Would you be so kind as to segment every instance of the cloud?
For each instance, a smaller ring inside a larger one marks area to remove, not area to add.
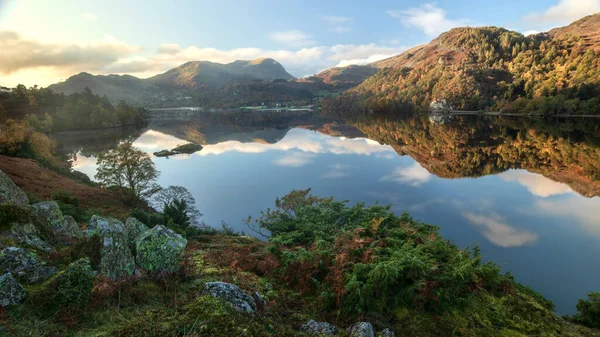
[[[525,187],[534,195],[544,198],[556,195],[573,193],[573,190],[566,184],[556,182],[539,174],[530,173],[526,171],[518,170],[511,170],[500,174],[499,177],[504,180],[510,182],[516,182]]]
[[[317,43],[313,40],[312,40],[310,35],[301,31],[297,30],[287,30],[289,31],[275,32],[270,34],[269,36],[272,40],[281,44],[287,47],[297,48],[302,47],[311,46]]]
[[[20,34],[10,31],[0,31],[0,68],[0,74],[9,74],[30,68],[45,67],[52,67],[60,73],[70,73],[78,71],[96,71],[101,70],[107,65],[115,62],[121,58],[141,50],[139,46],[130,45],[107,35],[101,40],[84,45],[72,44],[45,43],[38,41],[23,39]]]
[[[588,15],[600,12],[600,0],[559,0],[557,4],[549,8],[543,12],[531,13],[523,18],[524,21],[532,22],[538,24],[567,24]]]
[[[541,32],[537,30],[529,30],[524,32],[523,31],[523,35],[527,36],[539,34]]]
[[[565,218],[565,224],[568,225],[577,222],[588,232],[596,236],[600,237],[600,207],[600,198],[595,198],[589,199],[578,196],[574,196],[566,199],[554,200],[539,200],[534,204],[538,214],[545,214],[550,216],[561,217]]]
[[[338,16],[322,16],[321,18],[331,26],[328,31],[340,34],[341,33],[351,32],[352,28],[348,24],[354,20],[350,17]]]
[[[390,47],[382,46],[371,43],[372,44],[354,45],[335,45],[330,48],[331,55],[327,58],[331,61],[337,61],[336,67],[342,67],[354,64],[367,64],[391,57],[398,54],[407,49],[406,47]]]
[[[496,213],[482,214],[477,214],[470,212],[464,212],[463,216],[472,223],[483,236],[495,245],[506,248],[522,246],[536,242],[538,237],[537,234],[521,229],[517,228],[506,223],[504,219]]]
[[[412,165],[407,167],[398,167],[390,174],[382,177],[379,181],[394,181],[400,183],[408,184],[412,186],[419,186],[424,184],[431,180],[432,176],[428,171],[416,162]]]
[[[447,19],[445,10],[432,4],[425,4],[419,7],[410,8],[406,10],[398,11],[388,10],[387,14],[395,18],[399,18],[406,27],[414,27],[421,30],[431,37],[435,37],[444,32],[456,27],[466,25],[469,21],[464,19],[456,20]]]
[[[85,13],[81,16],[87,21],[93,21],[97,20],[97,15],[92,13]]]
[[[349,165],[336,164],[328,166],[328,171],[325,172],[322,176],[323,178],[328,179],[332,179],[345,177],[350,175],[350,167]]]
[[[276,165],[281,166],[296,168],[304,166],[313,162],[315,155],[310,153],[298,152],[293,152],[282,157],[274,162]]]

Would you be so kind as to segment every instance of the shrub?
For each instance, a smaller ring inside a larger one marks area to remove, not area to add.
[[[134,208],[131,213],[131,217],[135,218],[145,224],[149,227],[153,227],[159,225],[165,225],[165,221],[164,216],[160,213],[152,213],[137,209]]]
[[[80,204],[80,200],[76,197],[65,191],[58,191],[52,194],[52,199],[58,203],[60,209],[63,215],[69,215],[73,217],[77,221],[81,222],[89,220],[89,214],[82,208]]]
[[[576,306],[578,312],[574,315],[573,320],[578,323],[586,326],[592,328],[600,328],[600,293],[596,292],[593,292],[588,295],[588,300],[580,299]]]
[[[0,230],[9,230],[13,224],[25,224],[34,221],[34,217],[29,208],[21,206],[8,204],[0,204]]]

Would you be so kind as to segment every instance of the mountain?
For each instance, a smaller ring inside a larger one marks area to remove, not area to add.
[[[581,113],[597,115],[600,111],[600,13],[582,19],[568,26],[527,37],[519,33],[496,27],[456,28],[444,33],[426,45],[416,47],[392,58],[370,65],[383,69],[340,97],[325,103],[326,109],[340,112],[352,110],[384,110],[396,107],[421,110],[426,110],[433,101],[446,100],[452,108],[462,110],[492,110],[510,112]]]
[[[323,83],[343,88],[350,88],[358,85],[379,71],[377,67],[370,65],[350,65],[345,67],[336,67],[328,69],[317,74],[316,75],[300,79],[301,82],[314,83]]]
[[[196,88],[208,86],[219,86],[235,80],[290,80],[295,78],[287,72],[279,62],[269,58],[264,58],[247,61],[237,61],[227,64],[222,64],[205,61],[196,61],[188,62],[178,67],[172,69],[164,73],[149,78],[148,82],[161,87],[190,88]]]
[[[138,103],[144,100],[144,98],[151,96],[157,93],[159,88],[146,80],[128,75],[94,75],[84,72],[70,77],[66,81],[51,85],[48,88],[58,93],[70,94],[83,91],[86,87],[91,89],[93,92],[102,96],[105,95],[113,101],[119,101],[123,100],[134,103]]]

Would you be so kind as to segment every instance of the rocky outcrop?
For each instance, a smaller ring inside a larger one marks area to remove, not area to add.
[[[149,229],[145,224],[135,218],[131,217],[126,220],[124,227],[128,245],[131,250],[135,252],[135,242],[138,237]]]
[[[253,313],[256,311],[256,305],[253,298],[241,290],[238,286],[223,282],[209,282],[205,284],[205,293],[215,298],[221,299],[231,304],[233,308],[240,312]]]
[[[46,280],[57,273],[57,268],[48,265],[40,260],[37,255],[22,248],[13,247],[9,247],[0,251],[0,273],[10,272],[13,275],[30,283],[34,283]]]
[[[347,329],[347,330],[349,337],[375,337],[373,327],[371,323],[367,322],[358,322]]]
[[[34,247],[42,251],[48,252],[52,251],[52,247],[46,242],[40,238],[38,229],[31,223],[27,223],[25,224],[13,224],[11,228],[11,234],[15,241],[20,244]]]
[[[64,216],[65,221],[64,224],[64,229],[68,236],[68,237],[73,238],[78,238],[82,237],[82,232],[81,232],[78,224],[74,218],[71,216],[68,215]]]
[[[70,243],[72,238],[81,236],[78,225],[71,216],[64,217],[56,201],[44,201],[33,205],[31,210],[37,220],[37,223],[47,231],[51,233],[55,242],[61,244],[66,244]]]
[[[165,272],[175,272],[179,270],[179,264],[182,260],[184,251],[188,241],[180,235],[165,227],[159,225],[142,233],[136,240],[136,262],[142,268],[154,274]]]
[[[4,172],[0,171],[0,204],[26,205],[29,204],[28,198],[24,191],[17,187],[14,183]]]
[[[86,231],[83,233],[88,237],[96,235],[103,236],[106,232],[111,232],[125,233],[124,227],[121,221],[113,218],[107,218],[96,215],[93,215],[91,218]]]
[[[100,262],[100,273],[115,281],[119,281],[127,278],[133,275],[136,269],[135,260],[133,255],[129,247],[124,225],[119,220],[111,218],[105,218],[94,214],[91,219],[87,230],[86,231],[86,236],[98,236],[102,242],[100,250],[101,259]]]
[[[25,289],[20,285],[10,272],[8,272],[1,276],[0,277],[0,306],[6,307],[18,304],[22,302],[26,295]]]
[[[314,320],[310,320],[301,326],[300,330],[307,332],[311,334],[320,335],[337,335],[339,331],[337,327],[331,323],[323,322],[318,322]]]

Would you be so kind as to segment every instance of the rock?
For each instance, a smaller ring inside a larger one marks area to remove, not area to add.
[[[152,273],[157,274],[163,272],[175,272],[179,270],[179,264],[182,260],[184,251],[188,241],[180,235],[169,229],[163,226],[159,225],[142,233],[136,240],[136,262],[142,268]]]
[[[74,218],[71,216],[67,215],[63,217],[65,218],[64,227],[66,232],[69,237],[74,238],[78,238],[82,237],[82,232],[81,232],[78,224]]]
[[[0,306],[5,307],[18,304],[22,302],[26,295],[25,289],[20,285],[10,272],[0,276]]]
[[[40,260],[37,255],[22,248],[13,247],[9,247],[0,251],[0,273],[10,272],[13,275],[26,280],[30,284],[49,279],[52,276],[57,273],[57,268],[48,265]]]
[[[311,320],[301,326],[300,330],[305,331],[312,334],[321,335],[337,335],[339,331],[336,326],[330,323],[324,322],[318,322],[314,320]]]
[[[112,232],[106,231],[102,237],[101,235],[102,245],[100,252],[101,257],[100,266],[100,272],[114,281],[118,281],[123,280],[133,275],[136,270],[136,266],[134,256],[129,248],[125,234],[121,232]]]
[[[352,326],[347,329],[347,330],[349,337],[374,337],[374,332],[372,324],[368,322],[358,322]]]
[[[149,229],[145,224],[135,218],[131,217],[126,220],[124,227],[125,227],[125,232],[128,244],[131,250],[135,252],[135,242],[138,237]]]
[[[215,298],[218,298],[230,303],[237,311],[250,313],[254,313],[256,310],[256,305],[253,298],[241,290],[238,286],[223,282],[209,282],[205,284],[205,292]]]
[[[114,232],[125,233],[124,226],[122,222],[116,219],[112,218],[105,218],[97,215],[93,215],[90,220],[87,230],[86,229],[85,234],[88,238],[94,235],[104,236],[103,235],[108,232]]]
[[[14,183],[4,172],[0,171],[0,204],[26,205],[30,204],[28,198],[24,191],[17,187]]]
[[[45,201],[32,205],[32,211],[40,226],[52,233],[52,241],[61,244],[69,244],[73,237],[79,236],[79,229],[75,220],[70,217],[65,218],[62,213],[56,201]]]
[[[396,336],[394,331],[388,328],[385,329],[381,331],[377,334],[377,337],[396,337]]]
[[[265,311],[267,308],[267,303],[258,292],[259,291],[256,291],[251,295],[254,300],[256,307],[258,311]]]
[[[13,224],[11,228],[11,232],[12,236],[17,243],[34,247],[40,250],[48,252],[52,251],[52,247],[50,245],[40,238],[39,233],[36,227],[31,223],[27,223],[23,225],[19,224]]]

